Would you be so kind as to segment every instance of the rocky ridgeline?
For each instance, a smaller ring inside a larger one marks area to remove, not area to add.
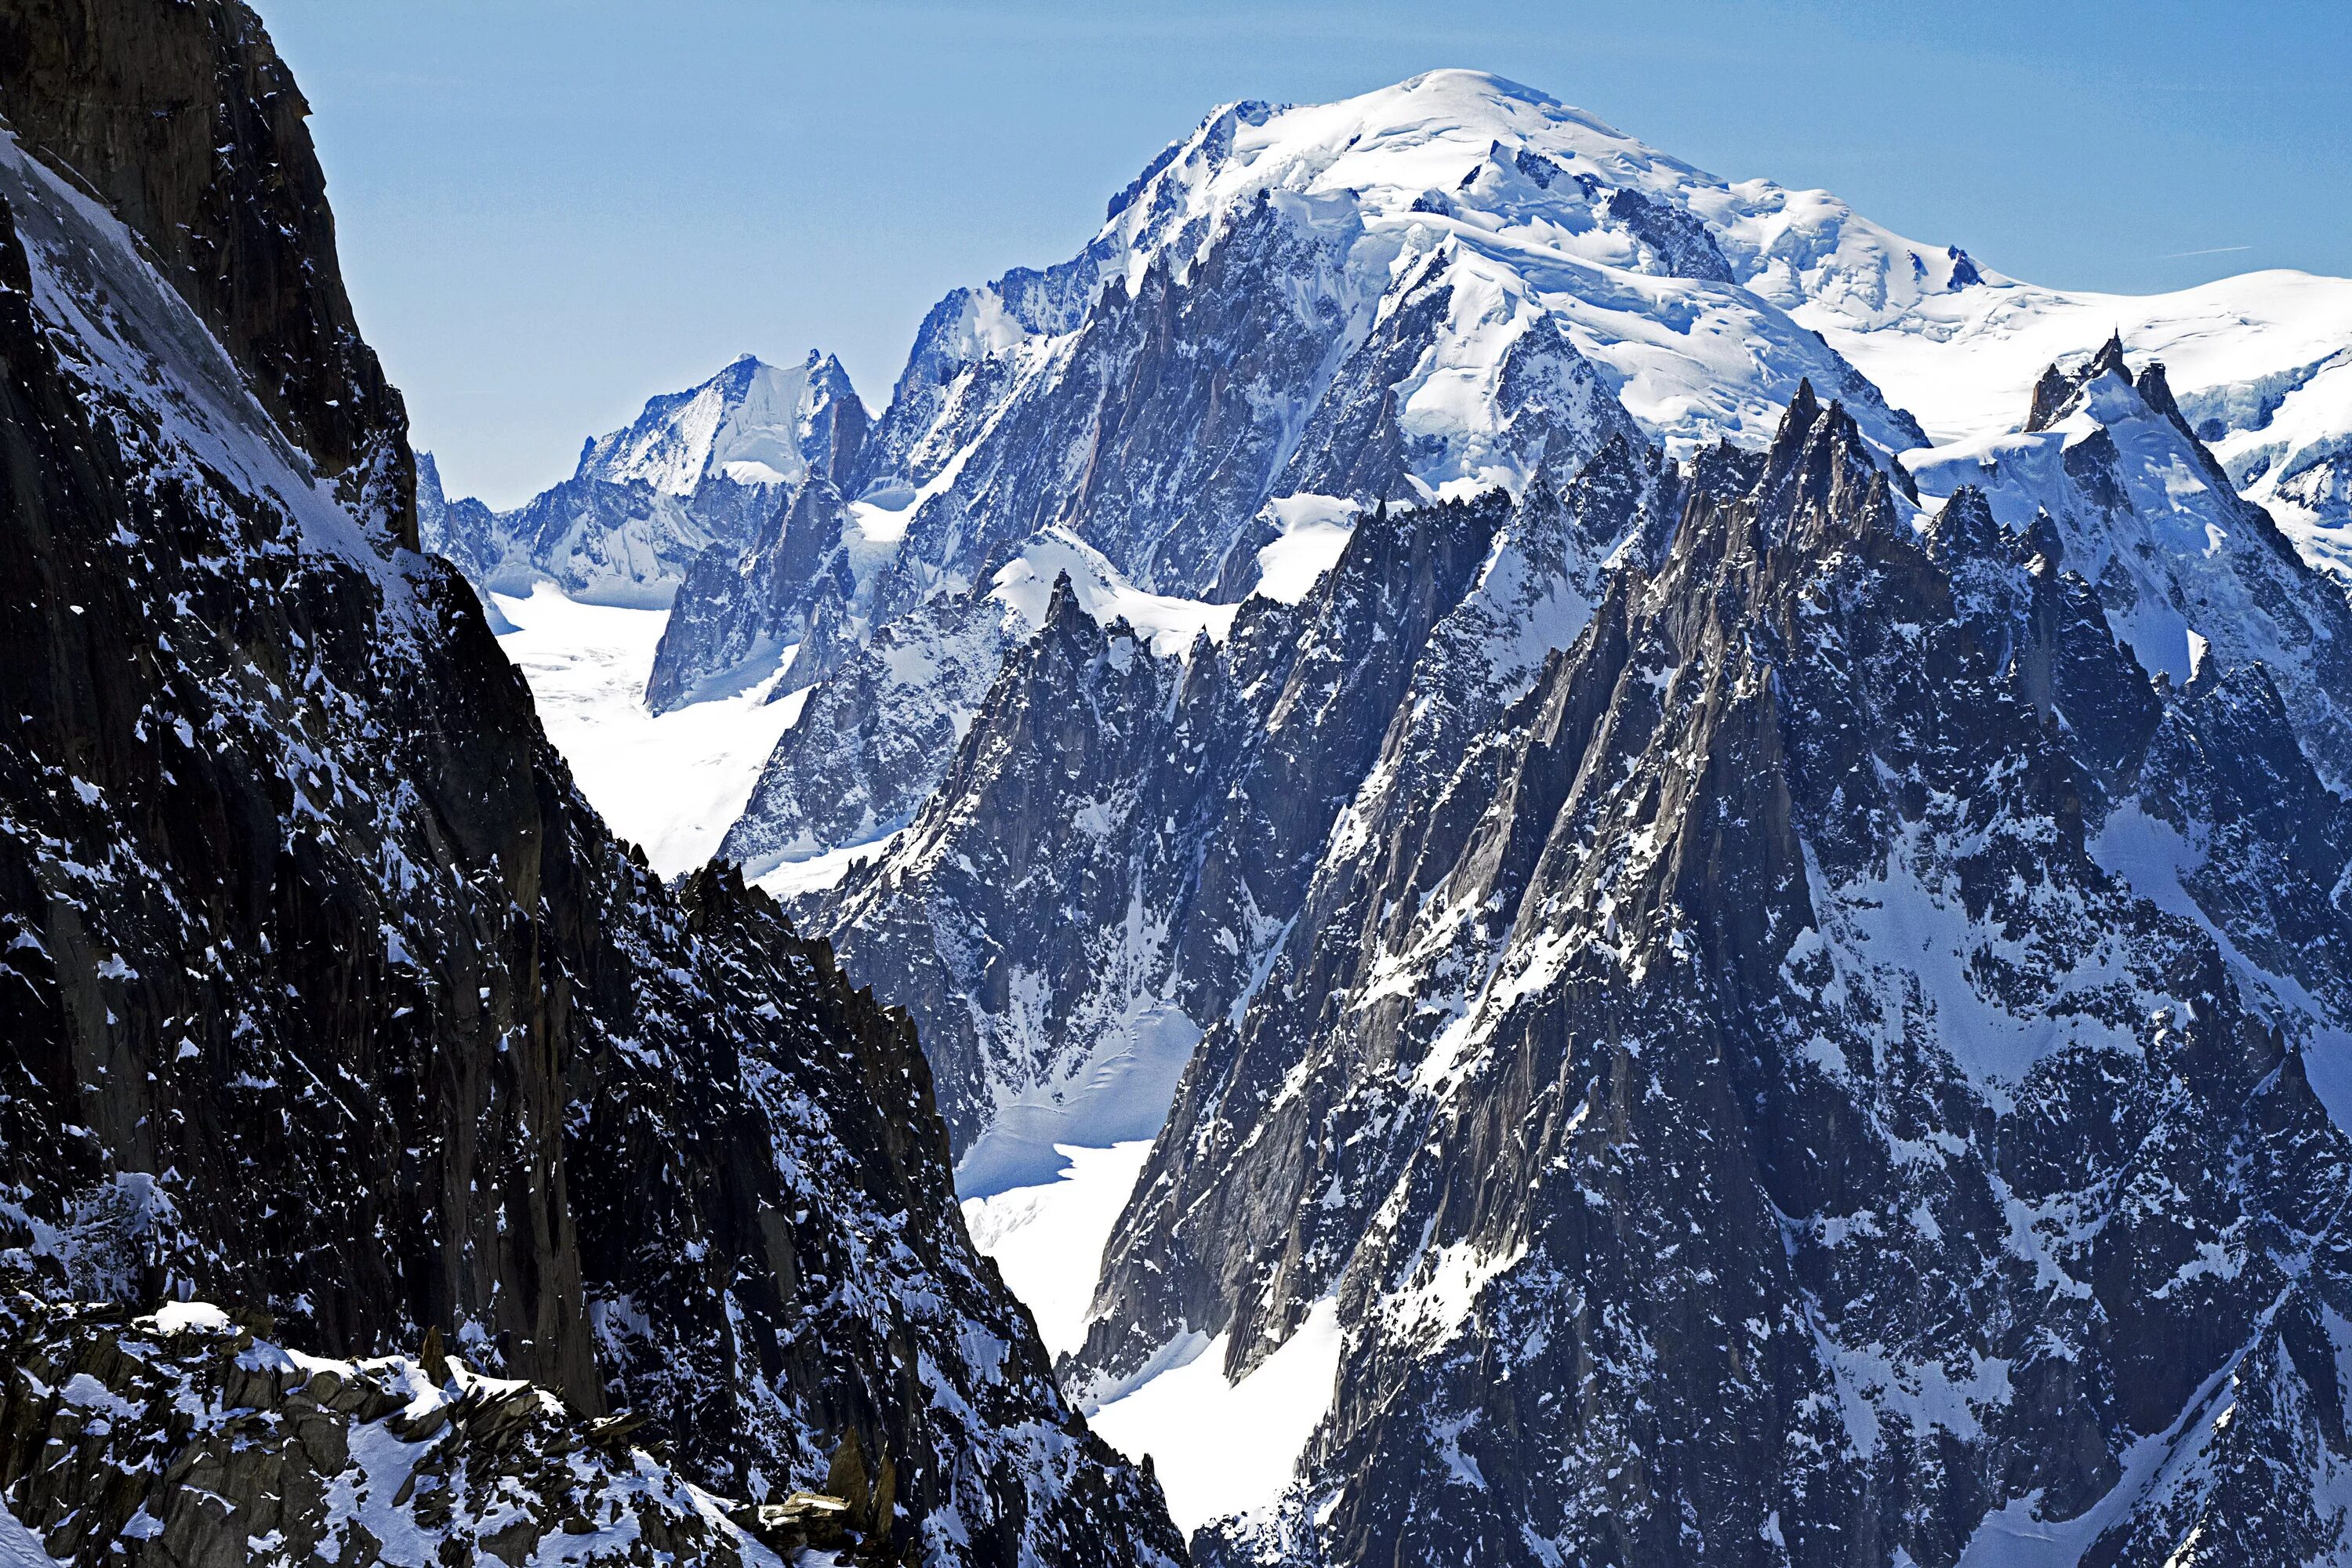
[[[924,1034],[960,1152],[989,1135],[1048,1145],[1059,1122],[1035,1121],[1051,1108],[1104,1121],[1094,1139],[1148,1134],[1201,1027],[1243,997],[1299,909],[1313,868],[1350,798],[1382,758],[1394,714],[1438,700],[1491,708],[1532,677],[1547,638],[1569,636],[1611,552],[1633,542],[1652,471],[1622,439],[1596,458],[1565,500],[1542,485],[1516,505],[1507,497],[1374,514],[1357,527],[1334,567],[1297,605],[1255,597],[1242,606],[1223,641],[1163,658],[1122,624],[1099,625],[1063,584],[1037,636],[1011,652],[940,786],[892,851],[811,904],[803,918],[833,936],[853,973],[893,975]],[[1446,676],[1415,689],[1412,677],[1435,641],[1456,650]],[[1125,1058],[1144,1069],[1135,1081],[1087,1089],[1101,1063]]]
[[[1223,1333],[1238,1376],[1330,1298],[1349,1329],[1331,1408],[1281,1506],[1207,1530],[1194,1546],[1206,1562],[1953,1562],[1979,1531],[2068,1542],[2063,1562],[2333,1562],[2349,1549],[2326,1498],[2351,1453],[2338,1424],[2352,1146],[2310,1087],[2341,1016],[2233,941],[2277,920],[2340,952],[2343,800],[2326,792],[2263,670],[2210,671],[2188,691],[2149,680],[2049,523],[2010,532],[1974,491],[1920,515],[1840,409],[1800,396],[1770,452],[1696,464],[1664,553],[1613,574],[1582,634],[1412,791],[1361,793],[1257,986],[1208,1029],[1108,1251],[1077,1385],[1116,1383],[1181,1332]],[[2125,839],[2158,814],[2184,843],[2240,845],[2170,885]],[[2240,800],[2273,790],[2315,817],[2242,819]],[[2269,878],[2300,843],[2320,860],[2317,878]],[[1413,714],[1401,712],[1391,754],[1410,757]]]

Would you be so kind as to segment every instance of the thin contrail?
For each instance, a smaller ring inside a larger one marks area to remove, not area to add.
[[[2187,258],[2250,250],[2254,247],[2250,245],[2237,245],[2179,252],[2159,257],[2159,259]]]

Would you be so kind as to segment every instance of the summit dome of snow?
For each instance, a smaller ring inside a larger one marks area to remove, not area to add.
[[[1490,72],[1440,68],[1351,99],[1311,106],[1228,105],[1115,202],[1102,232],[1131,279],[1162,247],[1199,247],[1195,220],[1266,192],[1347,199],[1370,216],[1392,220],[1465,216],[1477,233],[1461,234],[1508,266],[1551,257],[1650,275],[1715,272],[1787,309],[1824,301],[1854,324],[1886,320],[1926,297],[1991,279],[1960,251],[1912,242],[1863,218],[1827,191],[1790,191],[1765,179],[1732,184],[1651,147],[1590,113]],[[1607,223],[1610,198],[1625,190],[1666,205],[1703,223],[1706,233],[1668,217],[1653,229],[1631,211]],[[1432,194],[1444,195],[1454,210],[1433,211]]]
[[[1431,433],[1444,432],[1501,369],[1501,350],[1544,316],[1558,320],[1580,352],[1598,363],[1633,417],[1678,453],[1721,436],[1761,445],[1801,376],[1853,402],[1866,431],[1892,450],[1916,443],[1912,426],[1787,311],[1824,300],[1847,320],[1874,320],[1985,277],[1960,251],[1915,243],[1868,222],[1825,192],[1791,192],[1765,180],[1733,184],[1640,142],[1594,116],[1491,73],[1447,68],[1332,104],[1290,107],[1239,102],[1214,114],[1115,202],[1095,247],[1102,274],[1134,289],[1155,260],[1184,277],[1240,216],[1262,200],[1314,226],[1359,228],[1349,264],[1376,284],[1442,277],[1457,290],[1446,343],[1401,403]]]

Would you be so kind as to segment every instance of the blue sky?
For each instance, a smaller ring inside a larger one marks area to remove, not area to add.
[[[1717,174],[1832,189],[1866,215],[1917,239],[1958,244],[2002,272],[2059,286],[2151,292],[2263,266],[2352,274],[2352,5],[2342,4],[1832,4],[1782,0],[1666,0],[1658,4],[1124,4],[1023,0],[992,5],[723,0],[257,0],[308,94],[361,322],[408,397],[419,445],[436,450],[453,489],[509,505],[569,472],[583,437],[625,423],[649,394],[695,383],[742,350],[790,361],[814,344],[836,352],[878,411],[923,311],[950,287],[1071,255],[1092,233],[1108,196],[1219,101],[1345,97],[1440,65],[1484,68],[1544,89]]]

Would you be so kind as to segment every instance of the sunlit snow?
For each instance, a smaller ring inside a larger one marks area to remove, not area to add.
[[[1230,627],[1238,607],[1151,593],[1137,588],[1097,551],[1064,528],[1053,527],[1042,531],[992,578],[992,594],[1033,626],[1042,625],[1055,584],[1065,575],[1069,578],[1080,606],[1093,619],[1105,626],[1120,620],[1150,640],[1154,652],[1163,658],[1181,656],[1202,635],[1220,642]]]
[[[773,487],[797,483],[808,471],[800,446],[814,376],[821,361],[814,353],[805,363],[790,367],[771,366],[746,353],[708,382],[688,392],[653,399],[635,424],[591,444],[581,458],[578,474],[618,484],[637,479],[669,496],[690,497],[713,475],[744,485]]]
[[[1229,1340],[1197,1334],[1170,1349],[1149,1376],[1089,1415],[1094,1430],[1131,1459],[1150,1454],[1176,1524],[1188,1532],[1207,1521],[1270,1505],[1292,1478],[1306,1443],[1330,1406],[1342,1342],[1335,1300],[1326,1299],[1282,1347],[1237,1384],[1229,1384],[1222,1372]],[[1047,1350],[1060,1355],[1081,1345],[1104,1246],[1139,1177],[1150,1145],[1143,1140],[1106,1148],[1059,1147],[1065,1164],[1057,1180],[965,1201],[963,1214],[976,1247],[997,1261],[1008,1285],[1032,1310]]]
[[[802,710],[805,691],[772,704],[764,700],[772,679],[734,696],[655,716],[643,701],[646,683],[669,612],[584,605],[541,584],[528,599],[494,595],[494,605],[517,629],[500,636],[499,643],[527,679],[550,740],[564,755],[583,794],[620,837],[640,843],[656,871],[669,877],[708,861],[747,801],[761,765]]]
[[[1199,1026],[1173,1004],[1153,996],[1132,996],[1115,1019],[1109,1017],[1092,1049],[1060,1062],[1054,1070],[1014,1086],[999,1081],[996,1104],[985,1130],[965,1152],[955,1172],[958,1193],[966,1197],[989,1195],[1035,1184],[1060,1169],[1062,1146],[1103,1147],[1156,1135],[1166,1118],[1178,1081],[1202,1034]]]
[[[748,879],[777,899],[785,900],[832,889],[861,860],[879,859],[905,830],[901,828],[876,838],[830,850],[803,859],[782,861],[771,869]]]
[[[1280,530],[1280,536],[1259,551],[1256,558],[1260,574],[1255,593],[1285,604],[1299,604],[1339,558],[1352,534],[1359,504],[1349,500],[1304,492],[1269,501],[1266,510]]]
[[[1062,1144],[1056,1152],[1067,1162],[1056,1180],[964,1201],[963,1215],[976,1247],[997,1261],[1008,1286],[1034,1313],[1045,1347],[1055,1355],[1075,1352],[1084,1342],[1087,1317],[1106,1243],[1149,1154],[1150,1141],[1139,1140],[1098,1150]]]
[[[1223,1335],[1198,1346],[1197,1353],[1089,1415],[1094,1430],[1129,1458],[1151,1456],[1176,1524],[1188,1531],[1213,1519],[1262,1509],[1274,1502],[1292,1479],[1306,1444],[1330,1408],[1342,1344],[1336,1300],[1320,1300],[1286,1343],[1237,1384],[1227,1384],[1223,1370],[1229,1340]]]

